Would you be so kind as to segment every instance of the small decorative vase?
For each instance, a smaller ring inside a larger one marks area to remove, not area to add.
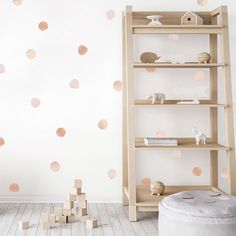
[[[145,17],[149,20],[151,20],[151,22],[147,25],[154,26],[160,26],[163,24],[158,20],[163,17],[160,15],[152,15],[150,16]]]

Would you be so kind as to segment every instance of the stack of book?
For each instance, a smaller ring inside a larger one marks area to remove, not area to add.
[[[144,138],[144,141],[145,145],[150,146],[148,145],[153,146],[175,146],[179,145],[177,143],[177,139],[171,138]]]

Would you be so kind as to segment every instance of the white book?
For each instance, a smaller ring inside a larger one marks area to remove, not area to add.
[[[144,138],[144,141],[145,145],[160,145],[164,146],[162,145],[169,146],[177,146],[177,139],[169,138],[163,139],[165,138]]]

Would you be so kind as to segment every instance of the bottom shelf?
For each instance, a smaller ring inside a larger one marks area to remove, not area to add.
[[[137,210],[140,211],[158,211],[158,205],[161,200],[167,196],[168,196],[175,193],[183,191],[198,190],[205,190],[221,192],[223,193],[224,192],[215,187],[209,186],[203,185],[205,186],[166,186],[164,195],[160,196],[160,197],[153,195],[151,195],[150,191],[149,186],[145,185],[139,185],[138,187],[137,185],[136,198],[136,202]],[[128,188],[124,186],[124,191],[128,199],[129,199],[129,195]]]

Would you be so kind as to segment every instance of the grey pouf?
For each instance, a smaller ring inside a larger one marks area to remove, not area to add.
[[[186,191],[168,196],[161,201],[159,205],[159,218],[158,222],[159,232],[159,236],[236,236],[236,197],[228,195],[225,195],[210,191]]]

